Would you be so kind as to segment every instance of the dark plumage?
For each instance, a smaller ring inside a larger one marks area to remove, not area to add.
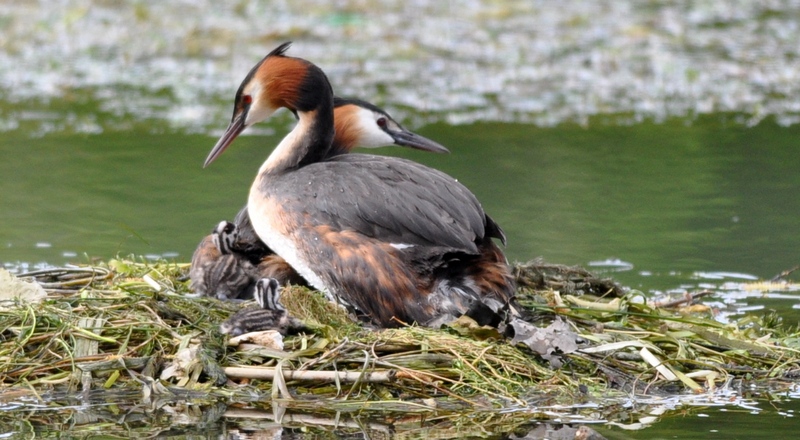
[[[296,333],[304,330],[306,326],[299,320],[290,316],[280,302],[280,287],[276,279],[269,278],[262,278],[255,285],[254,297],[258,305],[245,308],[234,314],[220,326],[221,333],[228,334],[233,337],[250,332],[270,330],[275,330],[284,335]]]
[[[284,213],[314,212],[312,221],[301,215],[285,215],[285,228],[298,246],[299,257],[337,299],[355,308],[383,326],[415,322],[428,325],[439,325],[468,312],[476,299],[487,303],[493,311],[502,313],[514,292],[514,283],[502,252],[490,238],[506,239],[502,230],[484,211],[472,193],[450,176],[410,161],[398,158],[351,154],[340,156],[262,181],[260,191],[271,206],[280,206]],[[479,321],[496,319],[473,316]]]
[[[247,206],[245,206],[236,215],[233,222],[237,228],[238,234],[237,240],[233,243],[232,247],[233,251],[241,254],[247,258],[250,262],[257,265],[266,257],[271,255],[275,255],[263,242],[258,236],[254,230],[247,211]],[[285,284],[280,280],[280,284]]]
[[[254,276],[255,268],[248,260],[238,253],[231,253],[231,247],[237,238],[236,226],[229,222],[223,221],[216,226],[210,235],[203,239],[194,253],[190,270],[190,287],[197,295],[215,297],[222,300],[235,299],[246,299],[252,295],[253,286],[255,282]]]
[[[262,181],[258,190],[288,212],[314,212],[314,223],[342,230],[349,229],[388,243],[438,247],[444,252],[459,251],[475,254],[479,251],[475,240],[488,235],[505,241],[505,236],[495,222],[485,214],[479,202],[469,190],[453,178],[441,172],[405,159],[361,154],[335,156],[324,162],[312,164],[290,173],[284,173]]]

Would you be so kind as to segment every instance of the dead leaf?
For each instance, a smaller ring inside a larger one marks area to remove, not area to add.
[[[269,348],[282,351],[284,348],[283,337],[277,330],[264,330],[266,331],[249,332],[236,337],[230,338],[228,342],[228,346],[237,346],[243,343],[248,342]]]
[[[553,368],[559,368],[562,364],[558,355],[572,353],[578,349],[577,343],[579,336],[573,332],[569,325],[558,316],[555,321],[545,328],[539,328],[528,322],[522,320],[516,319],[508,324],[514,329],[515,335],[511,342],[515,344],[520,343],[525,345],[545,359],[548,360]]]

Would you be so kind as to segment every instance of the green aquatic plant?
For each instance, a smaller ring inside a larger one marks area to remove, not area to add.
[[[355,321],[344,309],[328,302],[320,293],[294,285],[283,290],[282,301],[291,314],[307,323],[308,331],[282,340],[283,350],[246,342],[231,345],[231,339],[219,332],[219,324],[245,305],[192,296],[186,278],[187,264],[117,259],[96,267],[42,271],[21,276],[37,280],[48,293],[46,300],[0,310],[0,385],[6,390],[30,390],[40,396],[53,392],[140,389],[146,399],[204,396],[241,405],[269,402],[298,410],[458,413],[464,409],[490,411],[511,408],[531,408],[544,402],[569,403],[593,393],[605,395],[610,391],[636,395],[715,390],[733,379],[770,381],[794,378],[800,370],[799,334],[781,327],[775,318],[749,316],[728,324],[715,321],[707,309],[663,308],[649,302],[638,292],[625,290],[611,281],[599,279],[580,268],[557,267],[534,262],[516,266],[515,271],[522,287],[518,295],[540,329],[560,321],[560,331],[576,335],[577,351],[552,354],[559,359],[560,369],[524,344],[515,344],[497,334],[456,323],[440,330],[414,326],[392,329],[370,329]]]

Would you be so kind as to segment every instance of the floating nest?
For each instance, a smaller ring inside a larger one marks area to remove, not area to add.
[[[558,362],[487,330],[460,322],[439,330],[417,327],[380,330],[357,324],[343,309],[326,301],[321,294],[301,287],[288,287],[281,295],[288,312],[306,322],[309,332],[279,340],[276,347],[244,340],[233,346],[218,325],[245,305],[191,296],[186,279],[187,264],[115,259],[101,266],[52,269],[17,275],[17,281],[34,280],[48,293],[43,301],[0,301],[0,397],[0,405],[7,399],[42,402],[131,392],[141,401],[171,405],[177,400],[200,400],[208,405],[224,405],[221,411],[203,412],[203,416],[241,411],[268,411],[275,420],[287,414],[376,414],[393,424],[410,416],[459,424],[450,418],[480,412],[492,415],[482,423],[508,424],[515,414],[524,414],[518,423],[555,418],[554,405],[566,407],[600,396],[634,396],[709,391],[730,386],[733,380],[788,382],[800,376],[800,335],[782,327],[776,316],[750,316],[726,325],[714,320],[708,307],[686,306],[691,294],[666,308],[646,301],[642,293],[626,290],[611,280],[599,278],[584,269],[534,262],[514,265],[521,303],[531,311],[539,328],[558,323],[578,337],[578,349],[552,352]]]

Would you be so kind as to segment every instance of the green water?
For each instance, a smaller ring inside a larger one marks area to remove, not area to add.
[[[384,148],[378,153],[403,155],[449,173],[471,188],[508,235],[507,255],[512,262],[542,257],[548,262],[589,266],[635,288],[652,293],[771,277],[800,263],[800,237],[798,233],[800,161],[795,145],[800,126],[782,127],[767,121],[748,129],[721,116],[689,122],[679,120],[623,126],[595,122],[587,127],[568,125],[546,128],[517,124],[486,123],[456,126],[437,124],[419,128],[419,132],[450,147],[451,155],[439,155],[398,148]],[[0,207],[0,263],[21,270],[43,263],[56,265],[103,260],[131,254],[188,262],[197,243],[222,219],[231,219],[245,202],[256,169],[288,129],[287,119],[272,124],[273,136],[244,136],[207,170],[200,166],[216,139],[210,136],[112,131],[98,135],[60,133],[35,138],[19,132],[7,133],[0,141]],[[778,309],[789,322],[800,321],[797,296],[790,292],[784,295],[751,295],[742,306]],[[719,271],[733,276],[716,277]],[[618,260],[620,264],[598,264]]]
[[[431,125],[417,131],[450,147],[450,156],[390,148],[377,151],[382,154],[400,154],[452,174],[475,192],[487,210],[505,229],[509,239],[507,251],[511,260],[526,260],[540,255],[550,262],[581,264],[618,257],[635,268],[620,275],[649,271],[655,273],[707,271],[741,272],[767,278],[798,263],[800,199],[795,192],[800,185],[800,156],[795,149],[800,127],[779,127],[768,122],[749,129],[717,118],[688,124],[681,121],[613,127],[598,122],[586,128],[568,125],[548,129],[516,124]],[[125,131],[96,135],[54,134],[35,139],[13,131],[0,139],[0,207],[0,261],[61,264],[130,253],[165,256],[187,262],[198,240],[221,219],[231,219],[244,202],[258,166],[278,142],[279,136],[244,136],[207,170],[200,165],[216,139],[207,136],[174,134],[158,135]],[[274,129],[285,134],[282,122]]]
[[[796,394],[793,400],[778,398],[768,403],[749,407],[728,408],[720,406],[698,406],[683,408],[675,413],[663,418],[657,423],[645,429],[625,432],[625,436],[617,437],[618,433],[610,433],[603,431],[610,438],[617,438],[659,440],[676,439],[762,440],[785,438],[791,438],[797,427],[797,419],[800,409]]]

